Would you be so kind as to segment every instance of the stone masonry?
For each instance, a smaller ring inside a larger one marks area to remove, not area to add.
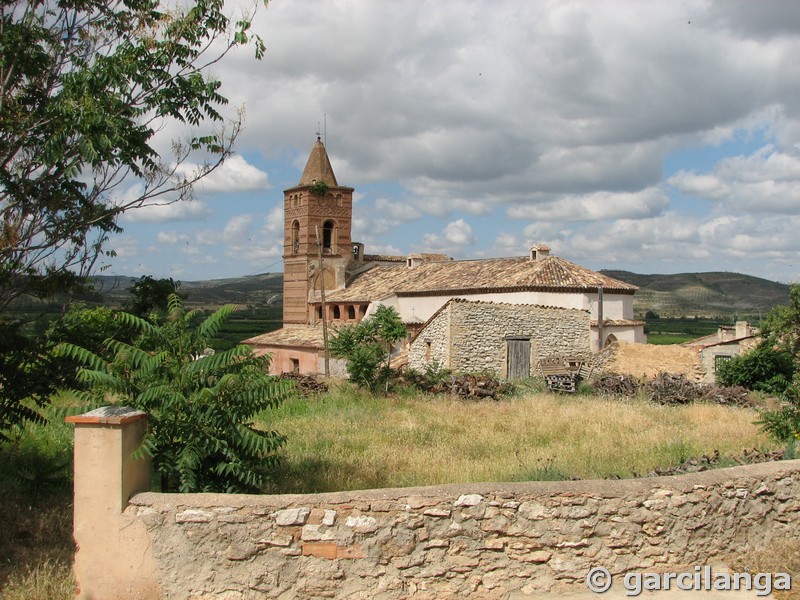
[[[531,338],[531,373],[535,373],[539,359],[563,355],[587,357],[590,353],[589,335],[590,331],[589,314],[583,310],[530,305],[453,300],[432,317],[411,344],[409,350],[409,365],[421,371],[433,360],[438,360],[444,367],[463,372],[490,371],[502,377],[506,376],[506,338],[514,336]]]
[[[122,516],[130,525],[145,526],[161,587],[160,597],[176,600],[245,600],[253,598],[307,599],[317,598],[378,599],[517,598],[538,592],[585,591],[584,577],[592,566],[603,565],[613,573],[659,570],[727,561],[768,546],[774,540],[795,536],[800,519],[800,461],[785,461],[681,476],[634,480],[472,484],[305,495],[262,496],[209,494],[186,495],[146,493],[135,495]]]

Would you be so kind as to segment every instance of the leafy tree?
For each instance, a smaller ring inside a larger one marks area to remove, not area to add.
[[[790,300],[788,305],[776,306],[768,312],[760,325],[762,335],[766,343],[770,344],[774,347],[785,351],[794,356],[796,361],[800,358],[800,285],[795,284],[790,287]]]
[[[117,318],[125,325],[136,329],[142,335],[132,344],[114,340],[106,342],[112,356],[108,358],[71,344],[61,344],[59,353],[85,364],[79,377],[92,386],[90,392],[76,391],[76,395],[95,406],[106,403],[110,393],[120,403],[145,411],[149,416],[149,428],[143,443],[143,450],[153,457],[154,468],[161,476],[162,491],[198,492],[203,491],[257,491],[264,485],[268,471],[277,462],[276,452],[286,440],[283,435],[254,426],[253,421],[260,412],[281,402],[291,389],[290,384],[267,374],[268,356],[256,357],[248,346],[240,345],[222,353],[210,354],[206,349],[234,308],[230,305],[221,308],[195,325],[197,311],[186,311],[178,295],[171,295],[167,320],[160,326],[128,313],[118,313]]]
[[[209,69],[233,47],[253,43],[257,59],[265,53],[262,40],[248,34],[255,5],[233,25],[224,12],[224,0],[203,0],[166,6],[157,0],[9,0],[0,4],[0,243],[0,311],[22,293],[45,297],[80,284],[105,253],[109,234],[121,231],[117,220],[124,212],[153,203],[169,203],[191,198],[193,184],[219,166],[229,154],[241,127],[241,113],[226,125],[218,109],[227,103]],[[156,135],[176,123],[198,128],[205,123],[215,123],[217,129],[170,141]],[[162,157],[156,148],[172,146],[172,156]]]
[[[0,315],[15,298],[25,295],[68,301],[104,257],[114,252],[106,247],[110,234],[120,232],[119,217],[126,212],[152,203],[165,204],[193,198],[193,184],[217,168],[230,153],[241,128],[242,112],[226,123],[218,109],[227,103],[209,69],[236,45],[253,44],[257,59],[265,53],[262,40],[248,34],[255,4],[233,24],[223,11],[224,0],[204,0],[167,6],[155,0],[8,0],[0,3]],[[0,318],[0,430],[21,424],[27,419],[40,419],[30,407],[46,403],[49,380],[42,375],[43,343],[22,339],[18,324]],[[186,126],[197,132],[169,140],[164,132],[182,130]]]
[[[352,381],[358,385],[376,391],[382,387],[387,388],[391,372],[389,364],[391,354],[398,342],[406,336],[406,328],[395,309],[381,305],[371,317],[364,319],[355,325],[346,326],[336,331],[329,343],[331,353],[335,356],[346,359],[346,367]]]
[[[10,441],[13,437],[13,430],[27,421],[43,423],[45,419],[37,409],[47,403],[53,390],[53,382],[49,375],[49,362],[42,353],[39,344],[22,333],[20,323],[0,323],[2,330],[0,337],[0,442]]]
[[[718,383],[729,386],[741,386],[751,389],[773,394],[781,394],[790,383],[793,377],[795,369],[795,360],[792,354],[784,350],[776,349],[769,343],[761,343],[757,347],[743,355],[733,357],[719,366],[716,377]]]
[[[795,284],[790,287],[790,301],[788,305],[775,307],[766,316],[762,323],[763,346],[772,350],[790,356],[793,364],[793,375],[790,382],[781,396],[781,406],[776,410],[762,411],[758,422],[764,430],[778,440],[787,442],[787,456],[794,456],[794,450],[797,439],[800,438],[800,285]]]
[[[170,295],[175,294],[185,301],[187,294],[179,294],[177,291],[180,286],[180,282],[176,282],[171,278],[155,279],[150,275],[142,277],[132,285],[129,291],[132,297],[131,303],[126,307],[128,311],[138,316],[146,317],[154,311],[166,311]]]

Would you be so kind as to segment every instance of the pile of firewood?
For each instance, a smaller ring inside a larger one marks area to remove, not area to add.
[[[633,396],[638,392],[640,385],[639,379],[626,375],[606,375],[596,379],[591,383],[592,387],[597,393],[614,396]]]
[[[305,375],[292,372],[280,374],[280,379],[289,380],[295,382],[296,387],[302,396],[310,396],[322,394],[327,392],[328,388],[327,384],[310,375]]]
[[[665,373],[660,373],[651,381],[647,382],[646,389],[650,399],[661,404],[685,404],[700,401],[725,405],[740,406],[749,406],[748,391],[744,388],[739,386],[727,387],[721,387],[711,384],[694,383],[682,375],[672,375]]]
[[[512,392],[514,388],[512,384],[502,381],[490,374],[450,374],[438,380],[430,381],[423,375],[406,372],[402,377],[402,382],[411,383],[425,392],[436,394],[449,394],[458,396],[465,399],[497,399],[501,396]]]
[[[592,382],[592,386],[596,392],[607,395],[629,397],[636,395],[641,389],[651,401],[666,405],[678,405],[701,401],[718,404],[734,406],[748,406],[750,403],[747,390],[741,386],[721,387],[711,384],[703,384],[690,381],[683,375],[675,375],[662,372],[651,380],[642,380],[626,375],[608,375],[598,378]]]
[[[688,404],[698,400],[702,399],[703,393],[700,386],[690,381],[684,375],[674,375],[662,372],[646,384],[646,391],[650,400],[659,404],[670,405]]]

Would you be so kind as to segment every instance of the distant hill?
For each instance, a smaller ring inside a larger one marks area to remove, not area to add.
[[[224,304],[231,304],[261,308],[274,306],[282,307],[283,277],[281,273],[269,273],[242,277],[199,281],[181,281],[179,291],[188,295],[186,305],[193,308],[214,308]],[[99,276],[93,278],[96,290],[103,296],[107,304],[119,306],[130,300],[129,289],[139,278],[130,276]]]
[[[694,316],[705,317],[725,317],[734,316],[756,318],[775,306],[788,303],[789,293],[788,285],[752,276],[727,272],[717,272],[644,275],[621,270],[602,270],[604,274],[639,287],[634,300],[634,309],[637,316],[642,317],[648,309],[664,317]]]
[[[774,306],[788,303],[789,286],[761,278],[735,273],[719,272],[669,274],[639,274],[622,270],[603,270],[602,273],[639,287],[634,300],[634,309],[637,317],[642,317],[649,309],[663,317],[745,317],[756,319]],[[228,303],[259,309],[282,307],[283,278],[281,272],[224,279],[181,282],[180,291],[188,294],[187,305],[191,307],[213,308]],[[109,305],[120,305],[129,299],[128,289],[138,278],[121,276],[101,276],[96,278],[96,287]]]

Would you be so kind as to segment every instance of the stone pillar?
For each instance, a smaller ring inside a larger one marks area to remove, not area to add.
[[[123,513],[131,496],[150,489],[150,458],[132,458],[131,454],[138,449],[147,426],[147,414],[127,407],[103,407],[78,416],[68,417],[66,421],[75,425],[74,442],[74,516],[73,533],[77,548],[74,567],[78,588],[78,599],[117,598],[152,598],[153,588],[147,582],[151,579],[143,573],[149,566],[141,546],[149,547],[146,531],[134,526]],[[148,591],[143,593],[142,583]]]

